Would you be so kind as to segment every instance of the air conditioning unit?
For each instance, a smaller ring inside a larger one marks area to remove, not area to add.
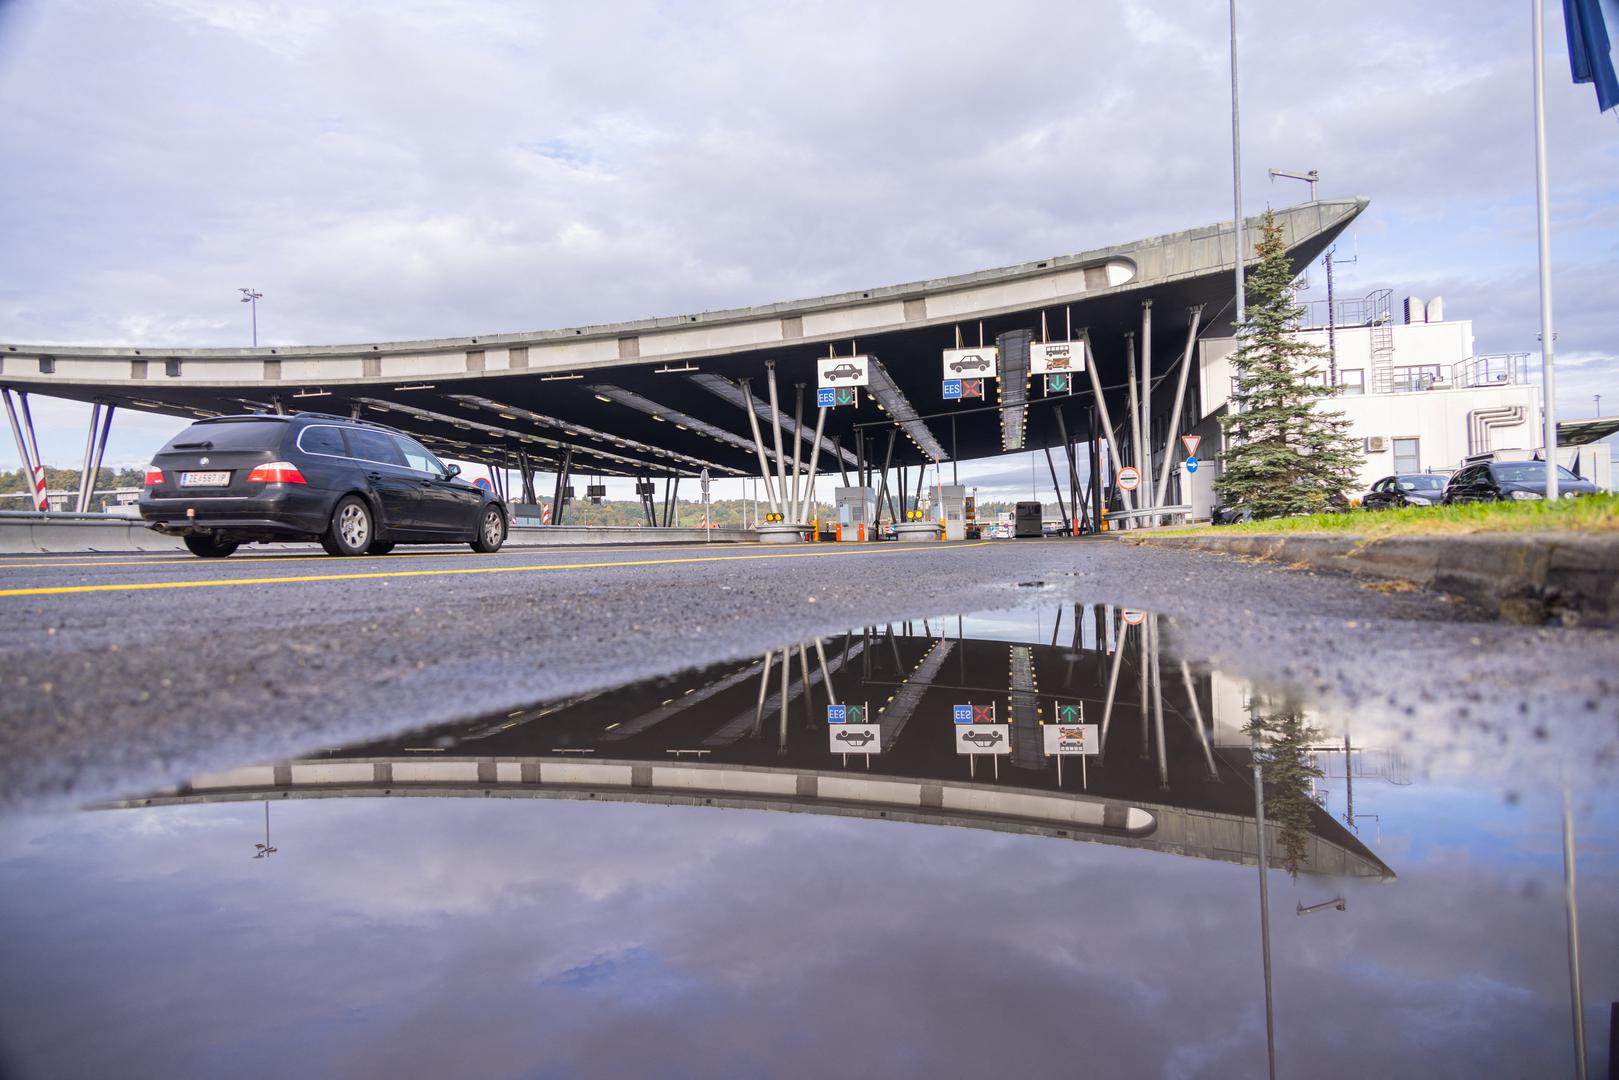
[[[1390,445],[1389,437],[1379,435],[1366,437],[1364,441],[1365,452],[1369,454],[1388,452]]]

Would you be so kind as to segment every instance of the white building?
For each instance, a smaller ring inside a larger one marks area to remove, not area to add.
[[[1321,381],[1340,387],[1321,407],[1342,413],[1351,423],[1350,432],[1363,456],[1354,498],[1386,475],[1421,472],[1449,475],[1469,456],[1490,453],[1528,457],[1541,446],[1541,388],[1529,383],[1528,353],[1476,354],[1471,320],[1444,320],[1441,301],[1406,300],[1397,314],[1387,289],[1361,299],[1335,302],[1330,321],[1326,301],[1308,305],[1301,338],[1330,351],[1321,364]],[[1198,456],[1207,466],[1181,478],[1196,518],[1206,518],[1215,501],[1213,490],[1223,443],[1218,417],[1226,414],[1235,384],[1233,338],[1202,340],[1198,355],[1198,398],[1186,419],[1191,434],[1203,436]],[[1609,462],[1591,448],[1562,450],[1563,462],[1604,487],[1610,487]]]

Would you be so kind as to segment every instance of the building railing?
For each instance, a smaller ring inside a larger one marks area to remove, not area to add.
[[[1528,353],[1494,353],[1475,356],[1451,366],[1451,385],[1457,387],[1472,387],[1509,384],[1526,384],[1528,380]]]
[[[1330,323],[1340,327],[1380,326],[1392,323],[1392,289],[1379,289],[1363,297],[1330,301],[1318,300],[1303,302],[1304,315],[1298,329],[1325,329]]]

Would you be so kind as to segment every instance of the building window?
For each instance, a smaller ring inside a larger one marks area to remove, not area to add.
[[[1395,437],[1393,441],[1394,471],[1398,474],[1407,474],[1421,472],[1419,448],[1419,439],[1414,437],[1406,438]]]
[[[168,377],[179,377],[181,373],[181,361],[177,358],[170,358],[165,361],[165,375]]]
[[[1339,373],[1339,380],[1340,392],[1345,395],[1365,395],[1364,369],[1341,369]]]
[[[55,359],[52,357],[41,357],[39,360],[39,372],[42,374],[53,374],[55,371]]]

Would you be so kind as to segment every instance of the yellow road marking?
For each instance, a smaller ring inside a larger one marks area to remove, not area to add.
[[[0,591],[0,597],[41,596],[105,592],[214,587],[457,575],[649,566],[728,561],[749,561],[829,556],[886,555],[927,552],[930,544],[887,550],[826,550],[783,553],[596,562],[474,567],[325,574],[277,577],[121,583],[5,589]],[[987,546],[988,540],[975,543],[949,545],[950,549]]]
[[[228,563],[191,556],[173,558],[162,556],[148,558],[140,557],[91,561],[93,556],[80,559],[63,558],[53,562],[35,563],[9,562],[0,557],[0,570],[21,569],[47,569],[179,565],[202,567],[213,565],[237,565],[248,562],[270,562],[279,563],[327,561],[334,557],[323,554],[318,556],[289,553],[284,555],[268,554],[229,557]],[[367,555],[347,557],[354,560],[367,559],[386,559],[390,560],[453,557],[469,559],[527,555],[527,545],[489,553],[458,551],[395,552],[387,555]],[[600,548],[581,546],[582,553],[597,554],[643,551],[648,545],[634,545],[615,548]],[[672,547],[704,546],[700,544],[681,543],[666,545]],[[569,545],[559,545],[555,549],[566,550]]]

